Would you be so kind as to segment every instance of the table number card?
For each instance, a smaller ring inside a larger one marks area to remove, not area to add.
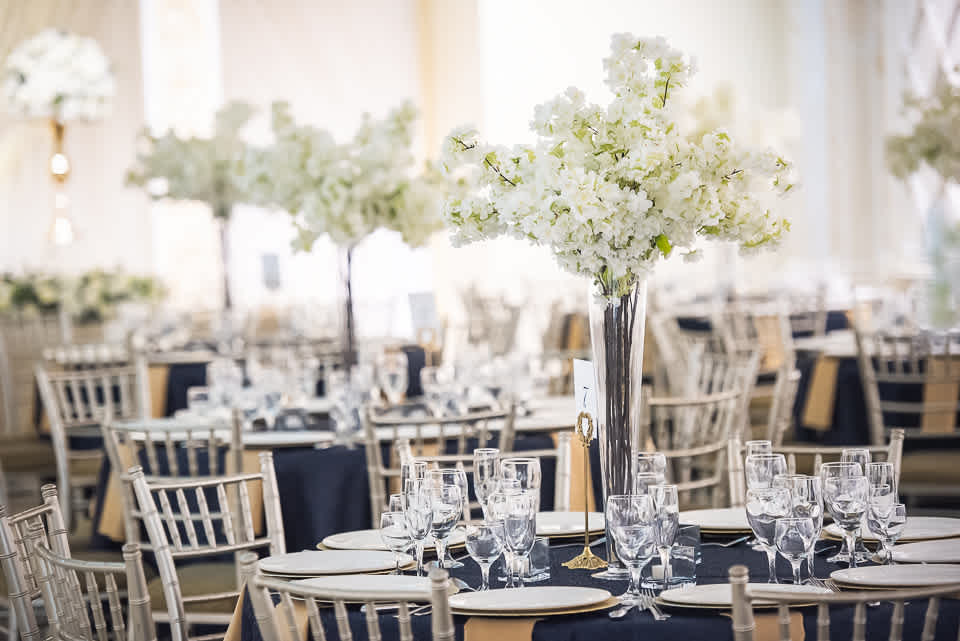
[[[586,412],[595,418],[598,412],[596,393],[595,387],[596,383],[594,367],[592,361],[574,359],[573,364],[575,398],[577,413]],[[596,438],[596,431],[594,431],[593,438]]]

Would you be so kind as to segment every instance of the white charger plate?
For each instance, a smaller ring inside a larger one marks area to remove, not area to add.
[[[388,551],[387,547],[383,542],[378,529],[351,531],[330,535],[322,540],[321,545],[327,548],[335,550],[371,550]],[[455,546],[465,544],[465,531],[459,528],[448,537],[448,546]],[[431,534],[425,540],[425,549],[434,549],[434,540]]]
[[[960,563],[960,539],[941,539],[939,540],[925,541],[894,546],[893,551],[893,558],[895,562],[902,563]]]
[[[945,517],[921,517],[908,517],[901,539],[905,541],[914,541],[940,539],[955,537],[960,537],[960,519]],[[835,522],[822,528],[824,533],[834,538],[843,538],[843,532]],[[877,536],[864,527],[860,530],[865,541],[877,541]]]
[[[449,602],[452,609],[495,613],[503,611],[509,612],[558,610],[596,605],[605,602],[611,597],[611,593],[603,589],[569,586],[541,586],[528,587],[518,590],[492,590],[480,592],[463,592],[450,597]]]
[[[261,559],[259,563],[261,571],[267,574],[291,576],[311,576],[352,574],[390,570],[395,568],[396,558],[392,552],[369,550],[308,550],[272,556]],[[405,554],[400,556],[400,565],[405,566],[412,562],[413,558]]]
[[[396,601],[401,598],[411,601],[429,602],[431,598],[431,579],[427,577],[385,574],[383,575],[351,574],[349,575],[326,576],[297,580],[294,583],[315,588],[333,590],[348,600],[354,599],[375,600],[380,597]]]
[[[877,588],[899,588],[947,585],[960,582],[960,564],[939,564],[923,565],[910,564],[889,566],[885,565],[860,567],[837,570],[831,573],[831,577],[835,582],[850,586],[857,586]]]
[[[750,532],[751,528],[747,520],[745,508],[743,506],[731,508],[706,509],[685,511],[680,513],[680,523],[697,525],[704,530],[720,532],[728,531],[732,533]]]
[[[704,584],[675,588],[663,591],[659,596],[660,600],[665,604],[691,607],[705,607],[728,608],[732,607],[732,591],[729,583],[719,583],[717,584]],[[798,594],[806,595],[827,594],[831,590],[810,585],[777,584],[761,583],[750,583],[746,588],[751,589],[780,592],[791,595]],[[757,599],[755,603],[759,605],[770,604],[771,602]]]
[[[537,536],[564,536],[584,534],[584,512],[578,512],[549,511],[550,512],[539,512],[536,518]],[[604,530],[605,526],[603,513],[591,512],[588,518],[589,532],[598,532]]]

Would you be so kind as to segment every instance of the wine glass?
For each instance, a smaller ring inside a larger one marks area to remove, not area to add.
[[[878,504],[871,500],[868,510],[867,523],[869,528],[877,537],[881,545],[881,558],[884,563],[890,565],[894,564],[892,552],[892,548],[904,531],[906,523],[906,514],[904,504],[900,503],[889,504],[884,501]]]
[[[538,510],[542,478],[539,458],[519,457],[502,459],[500,466],[500,473],[502,478],[506,480],[514,480],[518,481],[522,490],[531,492],[536,499]]]
[[[491,564],[502,554],[504,538],[504,525],[502,521],[489,521],[481,523],[469,522],[466,527],[466,547],[468,552],[481,569],[482,582],[479,591],[489,590],[489,572]]]
[[[745,443],[745,452],[747,456],[763,454],[772,454],[772,442],[768,440],[752,440]]]
[[[745,457],[745,470],[747,489],[753,489],[772,488],[774,477],[788,473],[785,457],[781,454],[756,454]]]
[[[397,405],[403,401],[408,385],[408,365],[406,353],[399,351],[390,351],[382,354],[377,363],[377,378],[379,384],[391,405]]]
[[[401,480],[401,488],[404,487],[408,480],[426,480],[428,471],[428,464],[424,461],[418,461],[414,459],[409,459],[401,464],[400,478]]]
[[[403,492],[404,506],[404,514],[409,536],[414,542],[417,565],[417,576],[423,576],[423,556],[425,540],[431,529],[433,517],[432,502],[427,483],[424,479],[409,479],[404,482]]]
[[[506,504],[506,516],[504,520],[505,538],[505,546],[513,552],[514,560],[509,575],[511,579],[507,587],[523,587],[523,581],[520,575],[523,562],[528,556],[535,542],[536,526],[537,498],[527,491],[518,493],[507,495]]]
[[[785,488],[766,487],[747,490],[746,505],[747,519],[755,536],[762,546],[767,555],[768,563],[768,583],[776,583],[776,566],[775,525],[777,519],[787,517],[791,510],[791,498],[790,491]]]
[[[455,485],[460,489],[461,501],[461,509],[459,519],[467,520],[470,515],[470,511],[467,476],[464,470],[460,468],[442,468],[444,469],[430,470],[428,473],[428,478],[431,482],[451,485]],[[453,569],[463,567],[462,563],[453,559],[448,550],[446,558],[444,558],[444,567],[448,569]]]
[[[822,464],[819,473],[823,492],[824,504],[824,509],[830,512],[831,508],[826,493],[826,484],[829,479],[840,478],[854,477],[863,475],[863,469],[859,463],[849,462],[832,462]],[[846,539],[843,539],[840,550],[833,556],[827,559],[828,563],[848,562],[851,552],[848,548]]]
[[[495,491],[499,470],[500,450],[496,448],[478,448],[473,451],[473,464],[474,490],[485,516],[486,514],[486,503],[489,496]]]
[[[638,472],[634,474],[633,489],[633,493],[644,495],[649,494],[652,487],[663,483],[662,476],[652,472]]]
[[[388,512],[403,512],[403,493],[397,493],[389,495],[388,506]]]
[[[872,462],[865,465],[865,473],[871,486],[888,486],[895,497],[898,493],[896,474],[893,464],[889,462]]]
[[[654,511],[656,543],[663,569],[663,589],[669,589],[670,573],[670,552],[676,538],[679,527],[679,513],[678,490],[676,485],[662,485],[651,486],[650,491]]]
[[[659,452],[639,452],[635,458],[635,466],[634,473],[637,474],[651,473],[655,475],[659,478],[659,483],[665,483],[666,462],[666,458],[664,454]]]
[[[459,485],[428,481],[427,485],[431,504],[432,516],[430,531],[435,541],[437,561],[437,567],[443,569],[447,546],[447,541],[457,522],[462,511],[462,495]]]
[[[799,474],[778,476],[774,481],[774,487],[782,487],[788,489],[791,495],[791,512],[793,517],[800,518],[811,518],[814,526],[814,539],[819,539],[823,523],[823,502],[822,483],[820,477]],[[810,577],[814,577],[814,560],[813,547],[811,547],[807,557],[808,572]]]
[[[871,463],[871,455],[869,450],[865,448],[843,448],[840,461],[846,463],[858,463],[865,469],[867,464]]]
[[[385,545],[394,553],[396,566],[395,572],[398,576],[401,572],[400,563],[402,556],[411,546],[412,540],[407,527],[406,518],[404,512],[382,512],[380,522],[380,536]]]
[[[833,518],[844,534],[849,554],[849,567],[854,568],[857,561],[856,544],[862,521],[867,510],[869,485],[866,477],[862,476],[841,477],[828,478],[824,486],[824,497]]]
[[[613,495],[608,497],[606,505],[606,518],[617,545],[618,556],[629,569],[630,577],[628,589],[619,599],[624,604],[639,603],[642,599],[640,589],[642,569],[651,561],[656,551],[657,540],[653,516],[653,502],[649,495],[630,494],[632,495]]]
[[[522,493],[519,482],[515,479],[500,479],[496,482],[494,491],[488,496],[487,509],[485,520],[504,523],[507,516],[507,501],[509,496]],[[503,552],[504,559],[503,568],[503,576],[498,577],[499,581],[509,583],[515,559],[513,553],[510,548],[504,545]]]
[[[808,558],[813,549],[816,538],[814,519],[807,517],[785,517],[777,519],[775,527],[775,543],[777,551],[790,562],[793,572],[793,582],[797,585],[801,584],[800,573],[801,564],[804,558]]]

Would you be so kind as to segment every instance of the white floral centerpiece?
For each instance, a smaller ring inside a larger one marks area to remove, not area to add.
[[[905,115],[913,121],[912,130],[904,134],[889,136],[886,141],[886,156],[888,167],[894,176],[905,181],[925,165],[941,177],[943,181],[926,217],[927,244],[933,275],[928,291],[928,320],[936,327],[952,327],[960,320],[960,220],[952,209],[950,199],[946,197],[946,183],[960,184],[960,88],[941,73],[933,94],[926,99],[908,93],[905,102]]]
[[[690,62],[662,38],[639,38],[630,34],[613,35],[611,55],[603,61],[612,100],[606,107],[590,103],[576,87],[535,108],[531,128],[538,136],[533,144],[508,147],[484,144],[472,128],[457,129],[446,139],[441,160],[447,171],[465,178],[472,189],[447,199],[443,210],[457,244],[506,234],[548,247],[564,270],[589,277],[595,285],[595,301],[591,308],[591,328],[598,393],[600,442],[605,494],[631,492],[630,450],[639,440],[640,370],[644,329],[645,278],[659,260],[676,252],[695,259],[694,243],[702,237],[736,241],[746,253],[777,243],[790,225],[773,210],[774,197],[792,190],[791,164],[773,150],[755,151],[740,146],[721,128],[694,140],[684,135],[675,99],[694,71]],[[621,566],[611,573],[622,577]]]
[[[153,199],[190,200],[208,204],[220,230],[220,247],[224,278],[224,307],[229,308],[231,304],[228,269],[228,225],[234,204],[249,201],[245,188],[246,184],[239,172],[247,147],[241,136],[241,131],[255,111],[249,104],[232,100],[215,113],[213,134],[209,137],[181,137],[171,130],[160,136],[154,136],[145,130],[141,136],[141,147],[138,152],[134,167],[129,170],[126,177],[127,184],[144,188]]]
[[[413,105],[407,101],[380,121],[365,113],[360,127],[349,142],[337,143],[329,132],[316,127],[295,123],[287,103],[274,103],[272,123],[276,142],[264,149],[252,149],[247,155],[245,171],[249,191],[258,203],[283,209],[291,215],[297,231],[295,247],[308,252],[320,235],[327,234],[341,250],[345,351],[353,355],[354,325],[352,306],[351,263],[353,250],[360,241],[379,228],[397,231],[408,245],[415,247],[425,244],[431,234],[443,226],[440,211],[442,177],[434,171],[417,172],[412,151],[413,127],[417,114]]]
[[[17,46],[7,57],[4,64],[2,85],[8,111],[21,117],[51,119],[61,123],[77,120],[97,120],[109,114],[115,92],[115,81],[108,58],[94,39],[55,29],[47,29]]]

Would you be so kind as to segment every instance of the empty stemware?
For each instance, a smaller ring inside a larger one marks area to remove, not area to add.
[[[745,457],[745,468],[746,484],[748,489],[754,489],[769,488],[773,486],[774,478],[787,473],[786,458],[781,454],[756,454]]]
[[[502,553],[504,540],[504,525],[502,521],[488,521],[480,523],[471,522],[466,525],[466,547],[468,552],[481,569],[482,582],[479,591],[489,590],[489,571],[492,564]]]
[[[670,552],[676,538],[679,527],[679,512],[678,491],[676,485],[658,485],[650,487],[650,495],[652,499],[654,512],[656,542],[663,568],[663,589],[669,589],[671,563],[670,562]]]
[[[660,452],[639,452],[635,458],[635,462],[634,475],[639,474],[650,473],[656,475],[659,479],[658,483],[665,483],[666,465],[666,458],[664,454]]]
[[[768,562],[768,583],[776,583],[776,552],[775,543],[776,523],[777,519],[787,517],[791,510],[791,496],[790,491],[782,487],[753,488],[747,491],[746,504],[747,519],[755,536],[762,546],[767,556]]]
[[[496,485],[499,473],[500,450],[496,448],[478,448],[473,451],[473,467],[474,491],[485,517],[487,509],[486,504],[489,497],[496,489]]]
[[[391,405],[396,405],[402,402],[408,386],[408,364],[406,354],[401,351],[391,351],[382,354],[377,363],[377,376],[379,384]]]
[[[750,440],[745,443],[745,452],[746,456],[765,454],[773,454],[772,446],[772,442],[768,440]]]
[[[424,543],[431,530],[433,515],[432,501],[428,488],[427,480],[421,479],[409,479],[404,482],[403,492],[404,514],[409,536],[414,542],[418,576],[423,576],[423,561]]]
[[[868,527],[877,537],[881,545],[879,555],[883,563],[891,565],[894,563],[893,559],[892,548],[904,531],[906,523],[906,515],[904,503],[897,503],[877,502],[871,498],[868,510],[867,523]]]
[[[777,551],[790,562],[793,573],[793,583],[799,585],[801,582],[800,575],[801,563],[812,552],[816,538],[814,519],[806,517],[785,517],[777,520],[775,528],[775,543]]]
[[[814,539],[818,540],[822,531],[823,519],[823,502],[822,483],[820,477],[797,474],[778,476],[774,482],[774,487],[783,487],[789,490],[791,495],[791,508],[792,516],[798,518],[811,518],[814,526]],[[814,577],[814,550],[812,546],[807,555],[807,562],[809,577]]]
[[[462,510],[462,498],[460,486],[453,484],[431,481],[427,483],[429,491],[432,513],[432,517],[430,531],[435,541],[438,568],[443,568],[447,549],[447,541],[459,518]]]
[[[841,477],[828,478],[824,487],[824,497],[833,518],[843,532],[849,550],[848,561],[851,568],[856,567],[857,558],[856,545],[863,518],[867,510],[869,486],[866,477],[862,476]]]
[[[832,514],[831,509],[827,495],[827,489],[826,484],[829,479],[859,476],[863,476],[863,468],[859,463],[849,462],[829,462],[821,465],[819,473],[824,502],[824,509]],[[847,542],[844,537],[839,552],[826,560],[830,563],[845,562],[849,562],[850,551],[847,546]]]
[[[656,551],[657,540],[653,515],[653,503],[650,495],[611,495],[607,500],[605,515],[617,544],[617,549],[620,560],[626,565],[630,573],[629,588],[620,598],[621,604],[639,603],[642,599],[640,589],[643,568],[651,561]]]
[[[510,579],[507,587],[523,587],[521,569],[535,542],[537,502],[536,498],[529,491],[507,495],[505,505],[506,517],[504,521],[505,539],[505,546],[513,553],[514,561],[508,572]]]
[[[395,574],[401,574],[400,560],[403,554],[407,552],[413,543],[406,522],[406,518],[404,512],[382,512],[380,523],[380,536],[385,545],[395,554]]]

